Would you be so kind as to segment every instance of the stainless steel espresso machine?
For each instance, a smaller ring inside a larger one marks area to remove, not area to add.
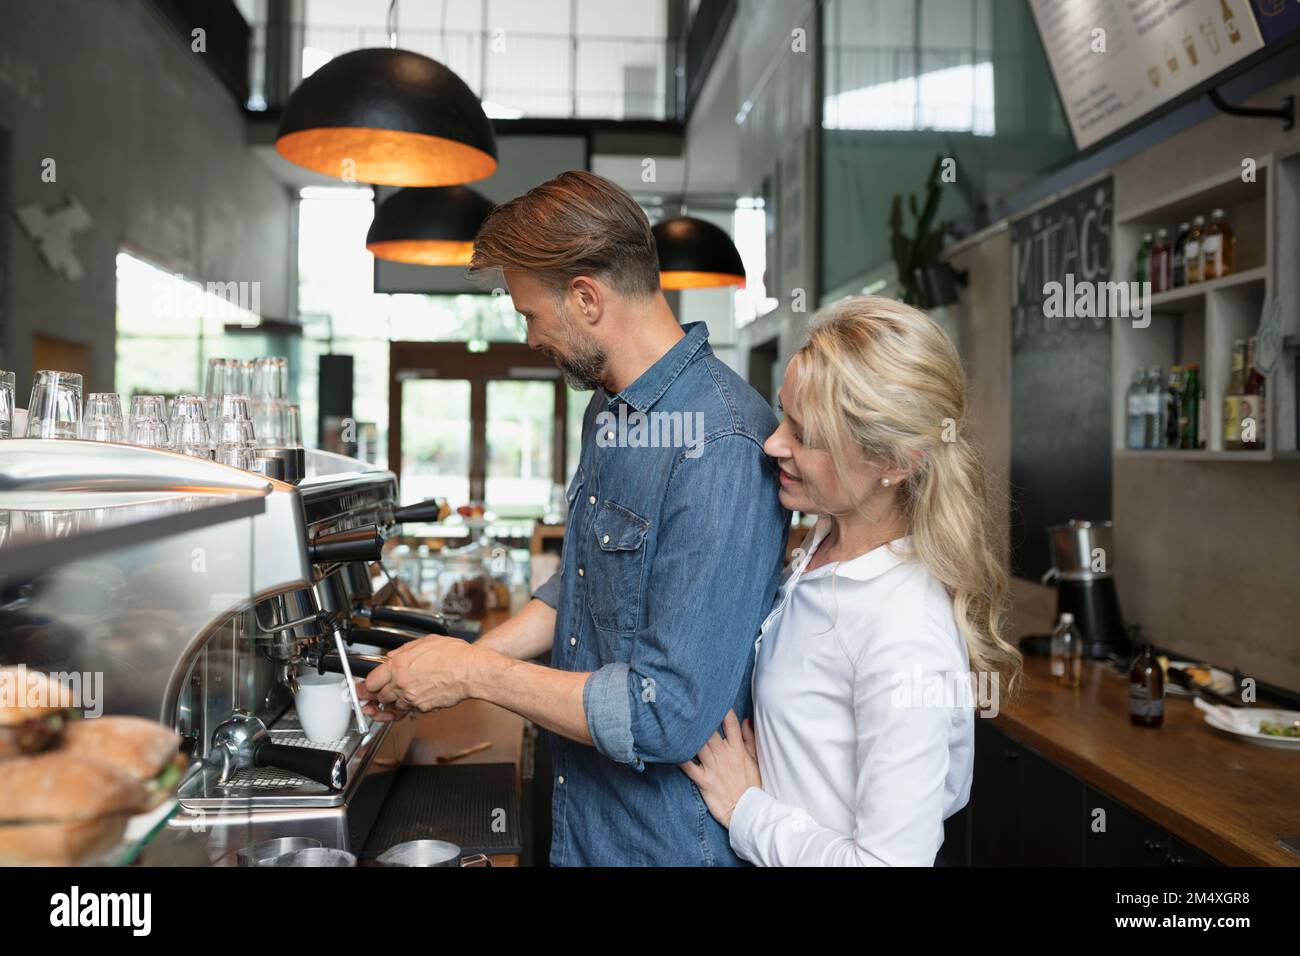
[[[342,739],[323,743],[306,740],[293,708],[298,679],[305,671],[347,673],[358,679],[384,662],[383,652],[431,631],[470,636],[470,628],[415,608],[377,605],[375,583],[385,537],[401,522],[437,520],[437,502],[398,508],[394,474],[324,451],[304,451],[300,482],[289,483],[166,451],[113,444],[70,441],[10,440],[0,466],[0,663],[101,677],[103,712],[146,716],[176,728],[191,759],[179,791],[180,808],[140,851],[144,863],[227,863],[240,848],[268,839],[301,836],[355,852],[362,845],[409,745],[414,723],[352,722]]]

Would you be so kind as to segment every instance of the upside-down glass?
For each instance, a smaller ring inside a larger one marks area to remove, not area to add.
[[[209,418],[208,404],[205,399],[196,395],[182,394],[176,397],[171,404],[171,409],[169,425],[174,427],[184,420],[194,420],[207,422]]]
[[[247,421],[240,421],[232,417],[225,417],[218,423],[214,437],[216,442],[215,460],[223,464],[246,470],[253,468],[256,452],[251,442],[244,440],[245,427],[250,425]]]
[[[169,447],[169,435],[167,415],[167,404],[162,395],[135,396],[132,400],[132,410],[128,433],[128,441],[132,444],[144,447],[165,448]]]
[[[211,435],[207,420],[207,405],[205,399],[192,395],[181,395],[176,398],[174,422],[171,433],[173,449],[179,453],[198,458],[211,459],[213,455]]]
[[[82,412],[82,376],[76,373],[43,370],[37,372],[28,406],[28,421],[26,437],[49,439],[75,439],[79,437]]]
[[[287,359],[280,357],[260,357],[254,361],[250,396],[255,400],[283,400],[287,398],[288,372]]]
[[[286,422],[285,445],[294,448],[303,447],[302,432],[301,410],[299,404],[288,404],[286,411]]]
[[[0,369],[0,439],[6,439],[12,437],[13,414],[15,407],[15,373]]]
[[[83,440],[124,443],[126,430],[120,396],[116,393],[92,393],[86,397],[85,412],[81,428],[81,436]]]
[[[249,447],[253,447],[255,443],[255,431],[250,413],[248,400],[244,394],[226,394],[221,399],[218,422],[223,424],[226,419],[232,419],[239,424],[242,441]],[[218,441],[223,440],[218,436]]]
[[[256,444],[260,447],[284,447],[286,443],[288,404],[279,398],[269,400],[254,400],[251,404],[254,431],[256,436]]]
[[[236,359],[214,358],[209,360],[204,390],[204,396],[209,407],[208,413],[209,419],[214,421],[220,417],[220,402],[226,394],[242,394],[245,388],[242,362]]]

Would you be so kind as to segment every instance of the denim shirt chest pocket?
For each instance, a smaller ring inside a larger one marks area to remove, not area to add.
[[[646,537],[651,523],[634,512],[606,498],[599,506],[592,522],[594,546],[589,549],[586,588],[589,609],[596,627],[605,631],[634,632],[639,622],[642,603],[646,554]]]

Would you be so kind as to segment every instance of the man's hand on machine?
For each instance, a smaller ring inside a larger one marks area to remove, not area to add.
[[[468,697],[468,674],[473,652],[472,646],[459,639],[437,635],[429,635],[418,640],[410,642],[388,653],[388,663],[373,670],[358,688],[358,695],[366,701],[363,711],[378,721],[391,721],[418,712],[431,712],[455,705]]]

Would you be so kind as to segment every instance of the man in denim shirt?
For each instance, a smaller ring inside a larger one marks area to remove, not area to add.
[[[384,719],[405,711],[443,708],[470,697],[493,701],[554,732],[553,865],[740,865],[727,837],[678,765],[693,758],[730,709],[748,715],[754,642],[776,592],[790,514],[779,504],[777,471],[761,447],[778,423],[766,402],[711,352],[703,323],[679,327],[659,288],[656,246],[643,212],[621,188],[591,173],[569,172],[498,209],[487,219],[476,242],[473,269],[502,268],[515,305],[529,323],[529,344],[550,354],[575,387],[595,389],[584,418],[581,460],[568,490],[569,512],[562,567],[519,614],[473,645],[434,635],[405,646],[367,678],[368,710]],[[526,663],[550,648],[550,668]]]

